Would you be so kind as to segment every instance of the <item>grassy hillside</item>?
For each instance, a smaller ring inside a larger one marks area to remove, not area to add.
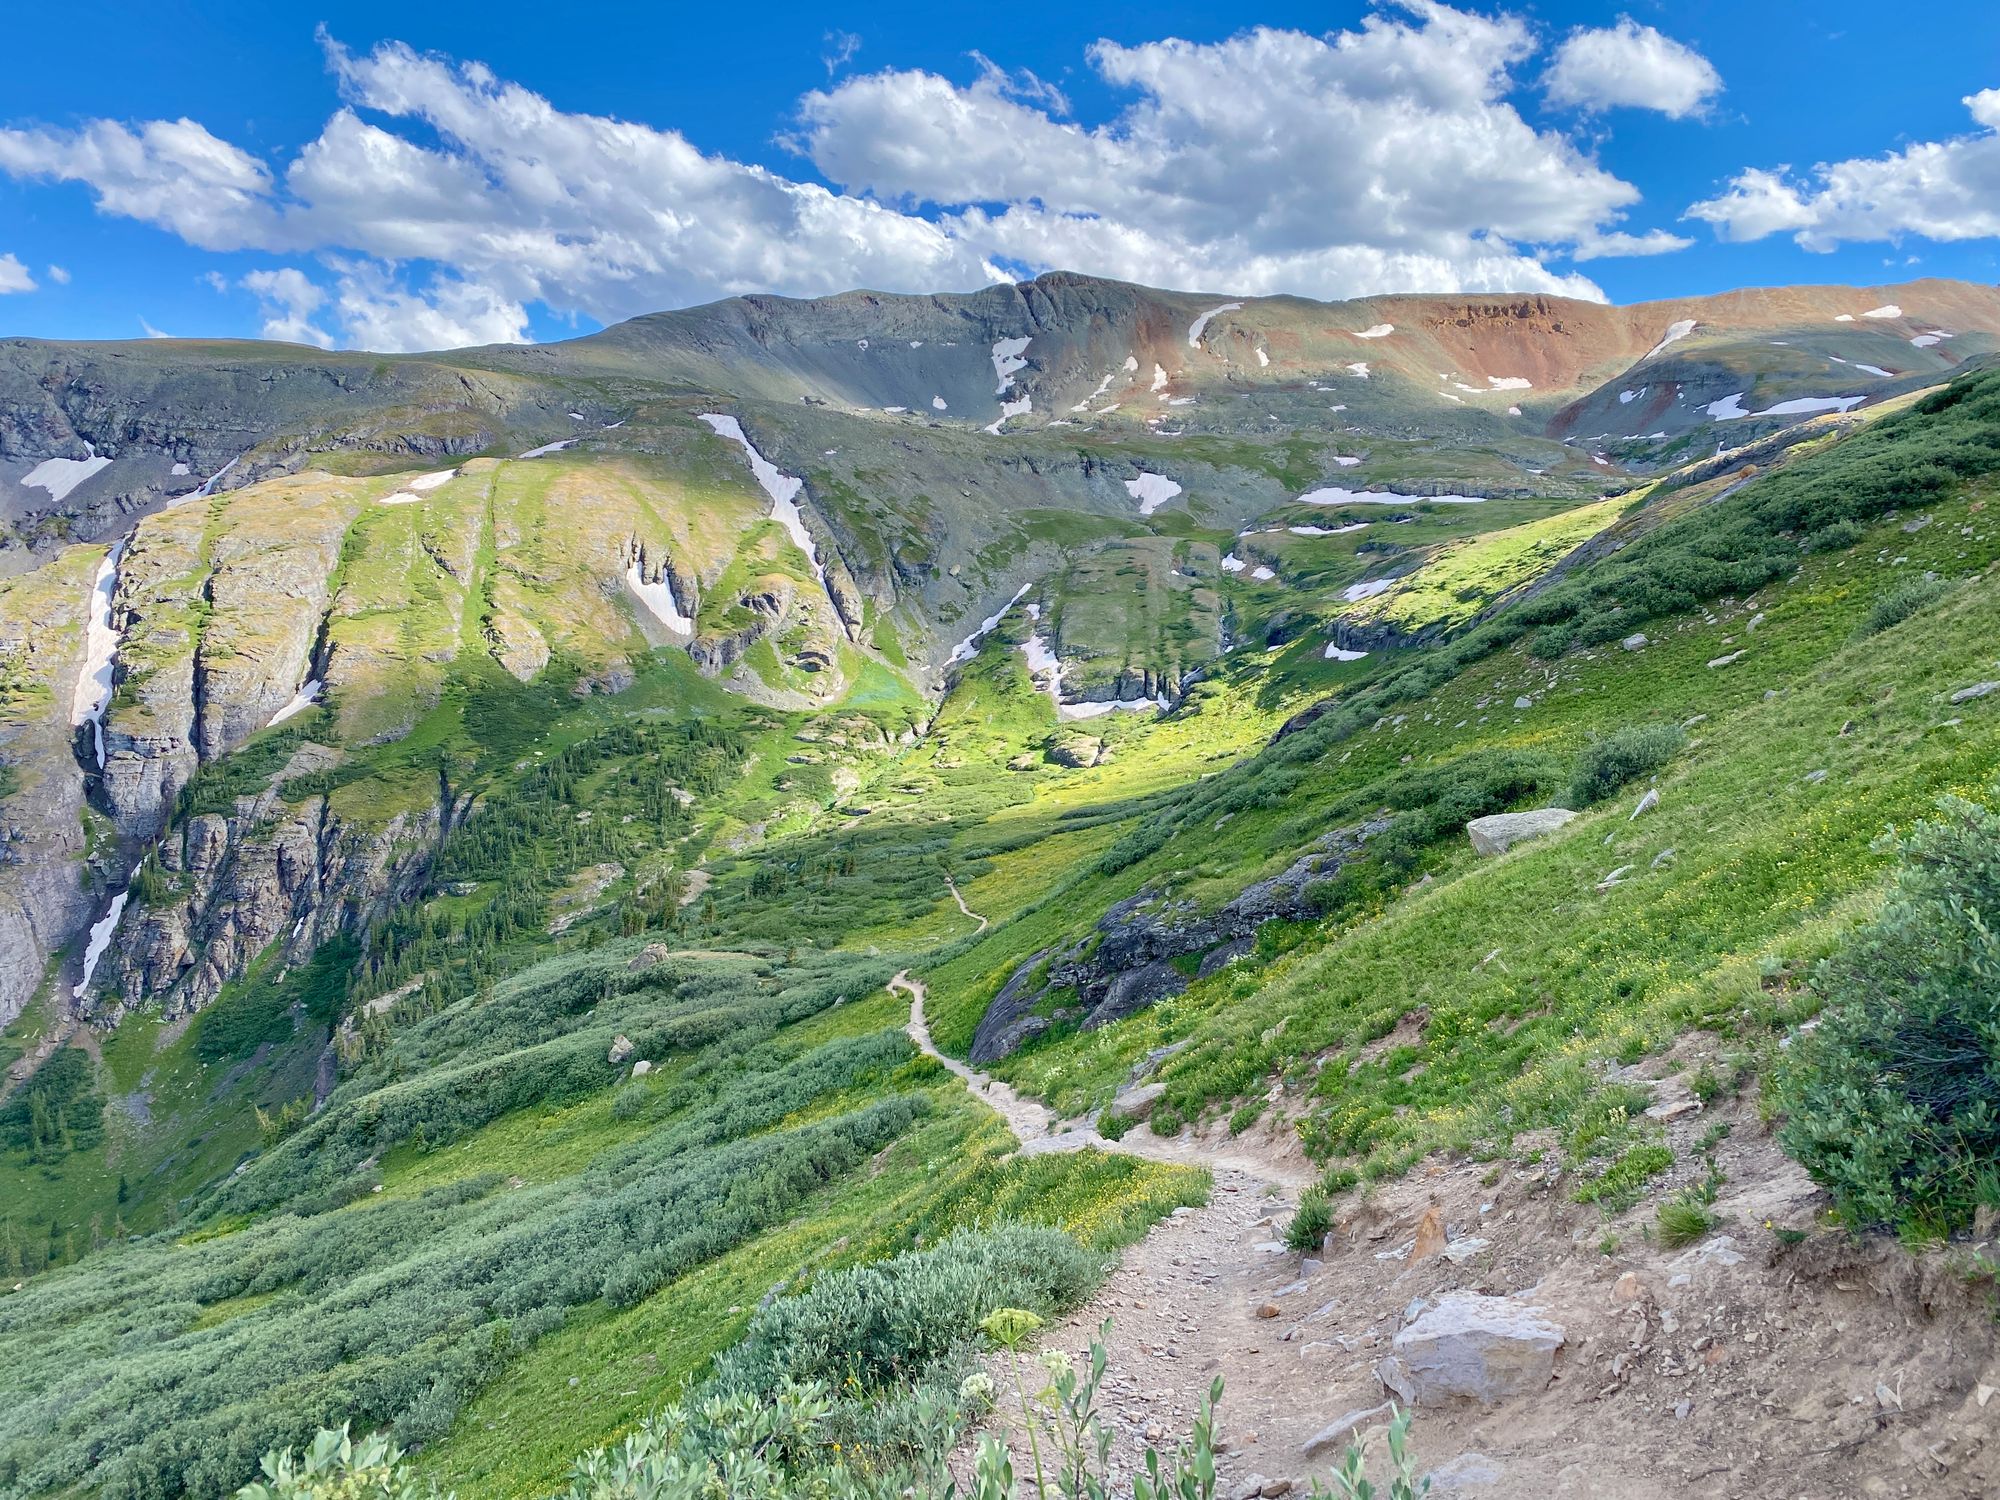
[[[1069,1119],[1094,1119],[1139,1074],[1161,1083],[1149,1130],[1301,1142],[1330,1192],[1397,1177],[1432,1152],[1560,1162],[1578,1199],[1624,1207],[1675,1159],[1610,1073],[1700,1032],[1721,1039],[1734,1085],[1767,1070],[1821,1003],[1812,968],[1878,908],[1895,856],[1878,836],[1927,816],[1941,795],[1991,799],[2000,739],[2000,679],[2000,376],[1979,375],[1729,474],[1602,499],[1581,488],[1483,503],[1297,504],[1316,456],[1187,446],[1218,469],[1304,464],[1264,500],[1196,493],[1142,521],[1106,478],[1102,505],[945,505],[851,488],[823,524],[879,528],[875,567],[913,583],[905,595],[861,577],[848,621],[727,450],[672,405],[643,427],[660,449],[473,464],[405,504],[402,475],[286,481],[285,494],[340,539],[312,661],[326,668],[326,701],[193,766],[131,888],[149,947],[263,937],[198,1006],[132,992],[0,1098],[0,1255],[20,1290],[0,1303],[0,1496],[219,1497],[327,1424],[385,1430],[467,1499],[554,1493],[572,1462],[685,1392],[741,1391],[784,1307],[843,1306],[860,1268],[939,1251],[985,1266],[958,1302],[844,1387],[834,1422],[887,1465],[920,1394],[954,1432],[971,1328],[1004,1286],[1008,1226],[1051,1227],[1049,1310],[1075,1306],[1113,1251],[1208,1190],[1203,1172],[1097,1151],[1020,1154],[1002,1121],[906,1039],[893,973],[922,975],[936,1044],[962,1057],[1010,980],[1032,985],[1041,1028],[993,1070]],[[264,487],[146,522],[153,613],[111,713],[135,732],[180,710],[165,688],[223,620],[251,656],[251,609],[214,610],[218,555],[278,516]],[[635,538],[693,579],[703,640],[775,618],[761,595],[814,599],[716,672],[650,625],[622,580]],[[970,631],[969,584],[936,584],[970,527],[988,538],[978,572],[1031,586],[929,694],[903,642]],[[303,826],[331,847],[311,886],[265,884],[280,921],[203,927],[219,898],[195,829],[227,827],[226,870],[304,861]],[[1029,670],[1029,637],[1056,641],[1088,696],[1165,674],[1173,709],[1067,718]],[[1465,838],[1473,816],[1550,805],[1580,816],[1491,860]],[[1084,1029],[1099,962],[1158,971],[1158,997]],[[1278,914],[1224,932],[1246,895],[1332,847]],[[345,884],[388,830],[420,850],[399,883]],[[70,1019],[53,982],[4,1043],[24,1054]],[[1142,918],[1194,938],[1116,964]],[[1329,658],[1336,632],[1374,629],[1367,656]]]

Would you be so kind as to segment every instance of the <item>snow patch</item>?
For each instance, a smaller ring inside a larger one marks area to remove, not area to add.
[[[1286,528],[1292,534],[1306,536],[1331,536],[1351,533],[1367,529],[1371,523],[1363,522],[1357,522],[1334,528],[1326,528],[1309,525],[1297,525]]]
[[[1691,319],[1675,320],[1669,325],[1660,341],[1645,357],[1649,359],[1657,356],[1672,344],[1690,335],[1697,326],[1696,320]]]
[[[1869,399],[1864,395],[1833,397],[1804,397],[1791,399],[1754,413],[1745,410],[1741,405],[1742,393],[1737,393],[1708,405],[1706,409],[1711,417],[1719,421],[1814,413],[1828,411],[1847,411]]]
[[[1858,363],[1853,367],[1866,373],[1883,378],[1895,378],[1893,372],[1878,366],[1862,363]]]
[[[400,490],[383,497],[378,503],[388,506],[414,504],[421,503],[422,496],[406,490]]]
[[[273,715],[266,727],[273,727],[312,708],[319,702],[324,686],[322,680],[316,677],[309,677],[290,700]]]
[[[934,410],[942,412],[948,409],[948,402],[940,395],[934,395],[931,399],[931,405]]]
[[[1386,337],[1392,334],[1395,330],[1392,324],[1385,323],[1376,325],[1356,333],[1356,337],[1366,339],[1376,339]]]
[[[1015,375],[1028,364],[1024,352],[1032,340],[1032,335],[998,340],[992,345],[991,358],[996,380],[995,394],[1004,396],[1013,386]]]
[[[1128,373],[1136,373],[1139,367],[1136,356],[1128,355],[1123,363],[1123,369]]]
[[[1363,361],[1349,363],[1346,367],[1349,373],[1357,378],[1370,379],[1370,362]]]
[[[171,467],[170,474],[174,477],[182,477],[187,476],[191,473],[190,466],[184,462],[177,462]]]
[[[1244,572],[1249,565],[1243,560],[1232,553],[1221,558],[1220,566],[1223,571],[1234,574]]]
[[[111,464],[111,459],[94,454],[82,460],[51,458],[40,463],[20,480],[21,485],[44,488],[51,496],[53,501],[60,502],[79,485]]]
[[[1488,383],[1493,390],[1524,390],[1532,388],[1532,382],[1524,377],[1509,377],[1487,376]]]
[[[1162,475],[1143,471],[1135,478],[1124,482],[1129,494],[1138,502],[1141,516],[1149,516],[1161,506],[1182,493],[1182,485]]]
[[[1352,504],[1390,505],[1399,506],[1420,503],[1472,504],[1485,503],[1486,498],[1452,494],[1438,495],[1408,495],[1387,491],[1354,491],[1339,487],[1322,487],[1300,496],[1296,503],[1324,507]]]
[[[519,454],[520,460],[533,459],[566,449],[574,445],[579,439],[569,438],[541,445]]]
[[[1925,348],[1931,347],[1941,342],[1942,336],[1936,334],[1926,333],[1911,338],[1909,341],[1914,347]]]
[[[1392,587],[1395,579],[1377,579],[1356,583],[1343,590],[1341,597],[1346,602],[1357,602],[1380,595]]]
[[[1365,658],[1369,653],[1365,651],[1348,650],[1341,647],[1336,643],[1330,643],[1325,650],[1323,658],[1339,662],[1352,662]]]
[[[1260,368],[1269,366],[1270,362],[1267,352],[1261,347],[1254,351]]]
[[[1850,323],[1855,321],[1854,315],[1842,313],[1833,319],[1837,322]]]
[[[1620,405],[1629,404],[1644,395],[1648,387],[1641,387],[1636,391],[1628,389],[1620,391],[1618,398]]]
[[[1150,392],[1157,393],[1163,391],[1167,388],[1169,381],[1168,373],[1157,362],[1154,366],[1150,388]]]
[[[1240,302],[1230,302],[1219,306],[1199,315],[1189,327],[1187,337],[1190,348],[1202,348],[1202,340],[1209,322],[1216,316],[1226,312],[1241,310],[1244,305]]]
[[[457,470],[446,470],[417,476],[407,481],[407,488],[418,493],[425,493],[440,487],[455,476]]]
[[[1760,416],[1803,414],[1834,410],[1845,412],[1869,399],[1864,395],[1837,397],[1813,397],[1797,398],[1779,403],[1756,414]]]
[[[1005,422],[1014,417],[1028,414],[1032,409],[1032,398],[1026,394],[1015,400],[1002,402],[999,416],[991,423],[982,429],[990,435],[1000,435]]]
[[[1870,319],[1897,319],[1903,317],[1903,311],[1899,305],[1890,303],[1865,312],[1860,316]]]
[[[1275,579],[1277,575],[1273,569],[1267,566],[1260,565],[1252,569],[1250,576],[1256,581],[1270,581]]]
[[[1332,458],[1335,465],[1343,468],[1359,466],[1363,461],[1360,457],[1336,455]]]

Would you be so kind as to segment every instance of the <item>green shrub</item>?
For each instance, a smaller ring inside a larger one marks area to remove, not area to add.
[[[1857,633],[1864,636],[1875,634],[1890,628],[1931,605],[1950,591],[1951,585],[1943,579],[1917,577],[1883,594],[1876,599]]]
[[[1575,635],[1573,628],[1566,624],[1555,623],[1542,626],[1536,629],[1530,640],[1530,648],[1534,656],[1545,662],[1553,662],[1565,654],[1573,642]]]
[[[1298,1208],[1287,1226],[1285,1236],[1288,1247],[1301,1254],[1318,1251],[1333,1226],[1333,1212],[1330,1198],[1324,1186],[1313,1184],[1302,1193]]]
[[[1811,533],[1806,540],[1807,550],[1817,553],[1844,550],[1859,543],[1866,536],[1866,529],[1857,521],[1847,519],[1834,522]]]
[[[872,1392],[922,1376],[955,1351],[970,1345],[982,1319],[999,1307],[1020,1307],[1047,1318],[1081,1304],[1102,1277],[1105,1261],[1058,1229],[1011,1226],[985,1232],[961,1230],[931,1247],[823,1276],[800,1294],[775,1301],[755,1314],[742,1340],[717,1358],[713,1387],[721,1393],[767,1397],[786,1383],[818,1383],[833,1389]]]
[[[321,1429],[302,1454],[276,1449],[262,1459],[263,1480],[246,1485],[237,1492],[237,1500],[344,1500],[348,1497],[366,1497],[370,1500],[441,1500],[434,1482],[419,1482],[402,1461],[402,1452],[381,1435],[368,1436],[357,1443],[350,1438],[347,1423],[336,1429]]]
[[[1850,1224],[1892,1223],[1922,1234],[1942,1234],[1967,1224],[2000,1167],[2000,939],[1992,922],[2000,910],[2000,811],[1959,797],[1939,800],[1940,818],[1919,824],[1895,846],[1901,858],[1889,900],[1878,918],[1854,932],[1815,974],[1814,987],[1825,1003],[1819,1027],[1798,1041],[1776,1071],[1775,1090],[1786,1113],[1779,1140],[1834,1197],[1836,1208]]]
[[[1635,778],[1655,770],[1669,760],[1685,744],[1686,734],[1675,724],[1655,723],[1626,726],[1586,746],[1577,757],[1570,793],[1574,806],[1583,807],[1604,799]]]

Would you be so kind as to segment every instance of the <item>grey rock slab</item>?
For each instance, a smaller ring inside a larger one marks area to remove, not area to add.
[[[1578,816],[1576,812],[1558,806],[1527,811],[1492,815],[1471,820],[1465,827],[1476,853],[1489,858],[1504,853],[1514,844],[1553,832]]]
[[[1394,1403],[1386,1401],[1377,1405],[1349,1411],[1325,1426],[1306,1441],[1302,1450],[1307,1458],[1314,1458],[1331,1451],[1342,1449],[1361,1431],[1376,1422],[1389,1420],[1394,1414]]]
[[[1555,1352],[1565,1344],[1565,1331],[1539,1310],[1515,1299],[1457,1292],[1441,1297],[1433,1308],[1394,1337],[1391,1354],[1377,1368],[1384,1386],[1412,1405],[1436,1408],[1462,1399],[1488,1404],[1545,1390],[1552,1375]]]

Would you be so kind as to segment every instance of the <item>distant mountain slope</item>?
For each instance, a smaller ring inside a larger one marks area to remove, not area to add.
[[[130,517],[213,482],[222,488],[300,468],[326,452],[431,458],[495,454],[564,436],[571,411],[601,427],[643,400],[695,392],[855,417],[894,427],[1175,436],[1374,436],[1415,441],[1439,454],[1496,449],[1540,457],[1539,471],[1571,460],[1542,446],[1548,437],[1577,447],[1580,462],[1642,469],[1692,455],[1695,434],[1726,423],[1739,430],[1929,382],[2000,345],[2000,290],[1938,279],[1874,288],[1792,287],[1616,307],[1541,296],[1410,295],[1332,303],[1162,291],[1062,272],[969,294],[905,296],[855,292],[814,300],[750,297],[642,317],[575,341],[384,357],[239,341],[144,340],[109,345],[0,340],[0,520],[11,527],[0,568],[16,569],[63,539],[115,535]]]

